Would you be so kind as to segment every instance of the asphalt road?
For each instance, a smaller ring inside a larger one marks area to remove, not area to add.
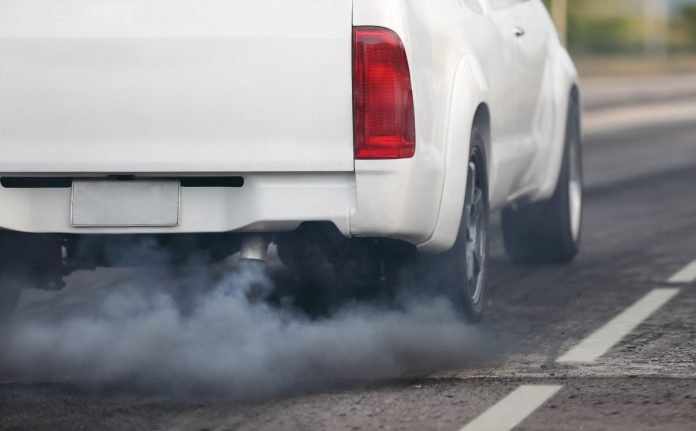
[[[29,377],[2,376],[7,383],[0,384],[0,429],[70,430],[81,429],[283,430],[439,430],[484,430],[488,420],[521,430],[696,430],[696,286],[687,270],[678,284],[667,281],[696,259],[696,121],[600,131],[586,137],[585,154],[587,189],[582,255],[569,266],[516,266],[506,260],[498,232],[494,232],[489,313],[476,332],[485,341],[486,354],[453,369],[364,380],[352,368],[350,376],[333,386],[280,394],[246,402],[240,397],[186,395],[136,390],[128,384],[88,387],[55,378],[37,381]],[[73,296],[90,291],[77,283],[108,285],[103,272],[76,278],[66,291]],[[50,297],[42,297],[42,307],[50,307]]]

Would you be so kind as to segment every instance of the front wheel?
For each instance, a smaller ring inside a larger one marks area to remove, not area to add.
[[[556,189],[552,197],[547,200],[504,210],[502,220],[505,249],[511,260],[521,263],[564,263],[572,261],[579,251],[582,215],[583,194],[582,187],[582,157],[578,105],[575,99],[569,107],[565,144],[561,170]]]

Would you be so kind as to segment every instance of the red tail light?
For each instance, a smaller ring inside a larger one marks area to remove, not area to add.
[[[377,27],[356,27],[353,31],[353,82],[355,145],[355,159],[393,159],[414,157],[415,152],[415,126],[413,96],[408,62],[404,47],[398,35],[391,30]]]

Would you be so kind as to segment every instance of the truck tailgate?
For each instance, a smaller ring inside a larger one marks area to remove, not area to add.
[[[221,172],[286,171],[353,171],[351,52],[351,0],[0,0],[0,171],[29,173],[56,172]]]

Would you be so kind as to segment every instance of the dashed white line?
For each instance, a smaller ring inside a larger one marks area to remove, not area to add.
[[[589,363],[594,362],[679,293],[681,289],[675,288],[661,288],[652,291],[591,335],[558,359],[558,363]],[[525,385],[518,388],[459,431],[509,431],[517,426],[558,392],[563,387],[558,385]],[[690,283],[696,281],[696,260],[669,279],[669,283]]]
[[[590,363],[596,361],[623,338],[680,292],[680,289],[672,288],[664,288],[662,289],[655,289],[591,335],[558,359],[558,363]]]
[[[670,278],[668,282],[673,284],[690,283],[696,281],[696,260],[689,264]]]
[[[563,387],[558,385],[525,385],[518,388],[466,426],[460,431],[509,431],[518,425],[559,391]]]

